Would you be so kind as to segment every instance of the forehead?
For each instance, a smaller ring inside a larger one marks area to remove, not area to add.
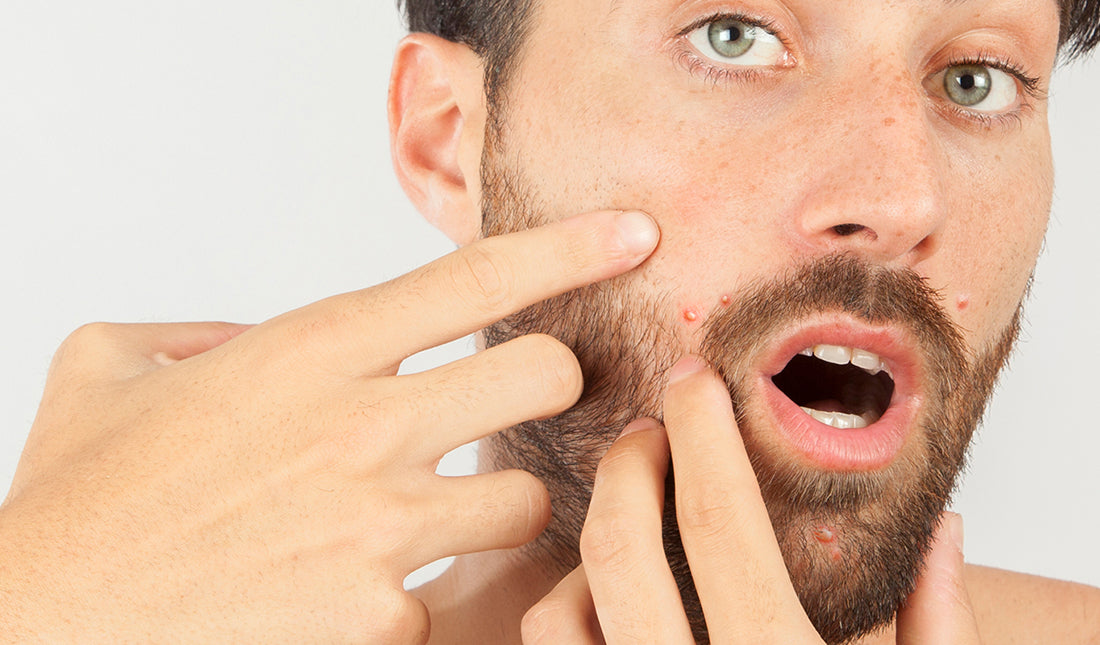
[[[876,19],[881,23],[889,21],[927,23],[948,19],[960,29],[1014,25],[1021,39],[1057,47],[1061,8],[1058,0],[575,0],[536,0],[534,37],[538,39],[540,28],[556,30],[551,36],[567,33],[583,38],[604,35],[616,28],[636,28],[670,22],[666,27],[676,28],[675,21],[707,14],[728,13],[784,17],[810,33],[815,31],[840,32],[847,26],[855,28]],[[914,31],[897,29],[895,33],[900,36]]]

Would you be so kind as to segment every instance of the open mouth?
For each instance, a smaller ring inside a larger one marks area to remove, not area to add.
[[[771,378],[778,389],[812,418],[826,425],[840,429],[865,428],[879,420],[890,406],[895,387],[893,377],[886,363],[879,355],[863,349],[836,345],[821,344],[801,350],[789,361],[782,371]]]
[[[915,429],[923,401],[919,352],[910,334],[897,325],[871,325],[842,316],[824,316],[816,321],[805,321],[763,355],[759,367],[758,393],[770,424],[787,448],[817,468],[835,471],[866,471],[887,467],[904,450]]]

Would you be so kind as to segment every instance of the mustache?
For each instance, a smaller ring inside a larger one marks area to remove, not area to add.
[[[943,375],[937,381],[950,383],[962,378],[972,358],[963,337],[962,329],[952,321],[941,305],[943,297],[912,269],[879,266],[848,254],[835,254],[817,258],[795,267],[776,277],[751,283],[726,307],[716,307],[705,320],[699,352],[725,379],[734,397],[735,409],[744,399],[744,385],[751,376],[744,372],[753,356],[764,350],[791,323],[825,313],[842,313],[871,324],[893,324],[907,329],[915,338],[928,372]]]

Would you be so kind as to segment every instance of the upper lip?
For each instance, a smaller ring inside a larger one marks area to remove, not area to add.
[[[794,356],[805,349],[824,344],[862,349],[878,355],[885,362],[889,372],[895,382],[895,387],[900,395],[917,395],[920,367],[919,352],[910,332],[897,324],[873,325],[848,316],[837,316],[833,315],[804,321],[797,324],[766,352],[762,354],[757,371],[769,379],[783,370]]]

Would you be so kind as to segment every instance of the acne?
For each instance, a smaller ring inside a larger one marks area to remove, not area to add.
[[[843,555],[837,541],[837,533],[834,528],[824,525],[820,525],[811,529],[811,533],[814,539],[824,547],[828,557],[835,562],[842,560]]]
[[[970,299],[969,295],[965,294],[960,294],[956,299],[956,306],[957,310],[961,312],[966,310],[970,304]]]
[[[721,296],[719,304],[722,308],[728,307],[731,303],[731,296],[727,295]]]
[[[694,323],[698,321],[699,315],[697,311],[693,308],[687,308],[682,312],[682,316],[683,320],[687,323]]]

